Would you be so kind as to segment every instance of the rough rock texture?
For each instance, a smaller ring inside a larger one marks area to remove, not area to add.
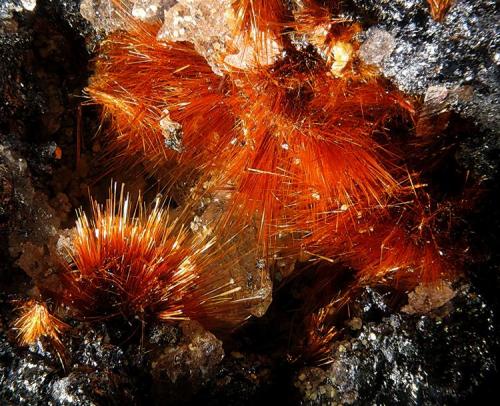
[[[238,352],[233,352],[227,355],[220,365],[214,377],[211,381],[197,396],[193,401],[193,405],[202,403],[208,405],[254,405],[260,402],[268,402],[272,399],[275,380],[271,362],[269,357],[252,354],[245,354]]]
[[[214,335],[204,330],[199,323],[192,321],[180,323],[180,330],[179,339],[174,341],[170,346],[159,346],[149,355],[155,403],[160,404],[176,404],[182,401],[187,401],[204,385],[211,380],[224,356],[222,344]]]
[[[442,307],[455,297],[456,293],[452,288],[450,283],[442,281],[437,281],[437,282],[426,284],[421,284],[412,292],[408,296],[408,304],[400,309],[404,312],[410,314],[426,314],[430,312],[434,309]]]
[[[441,23],[434,21],[430,15],[427,2],[420,0],[351,0],[356,18],[368,25],[373,24],[372,28],[366,33],[366,46],[373,47],[373,43],[391,37],[390,42],[395,44],[391,53],[382,60],[371,60],[379,65],[384,75],[394,81],[403,91],[415,94],[424,95],[430,86],[442,85],[450,89],[467,86],[471,86],[474,94],[470,99],[456,101],[456,109],[482,126],[497,132],[500,127],[498,122],[500,103],[498,88],[499,41],[497,26],[499,15],[495,0],[456,0]]]
[[[461,286],[453,300],[451,312],[443,316],[428,314],[420,317],[397,314],[386,316],[379,322],[371,322],[364,324],[358,336],[336,344],[332,351],[332,362],[327,369],[306,368],[297,375],[295,384],[302,396],[302,404],[316,405],[325,404],[363,404],[369,403],[384,404],[431,405],[456,403],[466,400],[486,381],[494,376],[497,360],[498,342],[493,313],[481,296],[466,286]],[[361,306],[366,309],[371,306],[369,302]]]
[[[41,342],[26,349],[17,348],[12,344],[13,335],[7,339],[6,331],[0,328],[0,399],[8,404],[31,405],[96,405],[145,404],[150,401],[159,404],[176,404],[180,401],[187,402],[221,370],[220,364],[224,356],[221,342],[195,322],[183,322],[178,325],[154,324],[146,331],[139,345],[137,335],[129,336],[124,326],[84,323],[73,326],[72,334],[63,337],[66,351],[60,358],[48,352]],[[0,327],[7,324],[2,316]],[[64,359],[65,369],[60,363]]]
[[[0,340],[0,356],[2,360],[0,367],[0,399],[8,404],[29,405],[43,405],[49,396],[47,390],[50,385],[51,377],[56,369],[40,355],[28,353],[23,356],[19,356],[3,336]]]
[[[314,296],[314,291],[285,285],[273,293],[283,308],[272,317],[257,320],[230,339],[217,337],[191,322],[180,326],[165,325],[74,323],[72,333],[65,336],[68,360],[64,371],[57,356],[47,351],[42,342],[30,348],[19,348],[10,327],[14,314],[10,299],[30,294],[32,283],[24,274],[56,286],[53,260],[61,228],[72,227],[74,209],[87,201],[88,187],[99,173],[93,170],[101,145],[92,139],[99,122],[85,105],[80,116],[81,93],[90,72],[89,58],[112,23],[100,10],[111,0],[86,0],[94,26],[109,24],[96,31],[80,14],[80,0],[0,0],[0,327],[0,403],[8,405],[134,405],[183,401],[189,404],[232,405],[281,403],[304,404],[352,403],[357,404],[467,404],[496,393],[494,369],[498,361],[498,293],[500,289],[498,243],[500,224],[498,206],[498,177],[500,173],[498,125],[498,41],[495,4],[492,0],[457,0],[440,24],[431,19],[426,0],[352,0],[343,2],[349,13],[369,29],[363,36],[362,58],[381,67],[383,73],[401,88],[424,99],[424,112],[430,120],[445,113],[444,126],[456,118],[447,113],[458,112],[471,128],[467,136],[459,140],[457,158],[461,168],[487,181],[480,203],[466,220],[474,231],[479,253],[469,265],[473,287],[450,290],[420,289],[411,295],[406,310],[413,314],[395,313],[384,297],[369,289],[350,308],[353,317],[348,320],[342,340],[332,347],[333,364],[323,367],[298,365],[287,361],[293,335],[304,335],[294,309],[303,307],[304,295]],[[268,311],[272,288],[268,278],[258,279],[263,263],[253,252],[237,265],[247,273],[247,291],[263,299],[252,311],[259,316]],[[136,0],[128,2],[136,18],[162,18],[174,1]],[[138,188],[149,186],[142,175],[133,179]],[[284,263],[279,275],[287,275],[290,264]],[[204,227],[203,218],[193,220],[194,227]],[[429,129],[424,119],[420,127]]]
[[[4,335],[0,335],[0,398],[5,404],[20,405],[86,405],[107,404],[111,405],[136,404],[136,390],[132,379],[123,374],[128,365],[122,350],[116,346],[106,343],[106,334],[101,331],[91,329],[87,326],[83,326],[86,334],[81,330],[83,340],[67,344],[71,351],[71,362],[67,361],[66,372],[62,369],[60,360],[44,350],[41,344],[25,349],[16,348],[6,339]]]
[[[14,12],[33,11],[37,4],[36,0],[4,0],[0,5],[0,19],[5,19],[12,18]]]
[[[41,286],[56,290],[59,283],[56,273],[57,263],[56,246],[60,221],[54,209],[49,205],[46,195],[35,191],[30,180],[31,176],[26,161],[14,154],[4,145],[0,143],[0,161],[9,174],[7,180],[10,186],[6,186],[11,197],[3,210],[9,210],[9,226],[10,230],[8,240],[10,256],[17,259],[17,264],[35,281]]]
[[[59,283],[55,272],[58,260],[56,254],[60,228],[72,225],[74,210],[87,200],[89,167],[84,147],[75,148],[75,141],[81,136],[79,127],[88,121],[79,119],[82,87],[86,84],[88,55],[86,49],[93,40],[92,30],[79,14],[77,1],[46,1],[38,1],[36,8],[31,11],[25,8],[3,15],[0,19],[0,52],[2,59],[0,67],[0,175],[2,194],[0,206],[1,242],[6,249],[1,251],[4,261],[13,261],[43,287],[57,290]]]

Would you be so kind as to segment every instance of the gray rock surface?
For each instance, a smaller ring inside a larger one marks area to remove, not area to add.
[[[388,314],[379,321],[365,323],[357,336],[335,344],[332,349],[332,362],[326,369],[305,368],[297,375],[295,384],[302,396],[302,404],[309,405],[336,404],[390,404],[423,405],[455,404],[466,401],[487,379],[493,379],[496,368],[498,341],[493,312],[484,299],[468,286],[461,286],[448,309],[418,317],[401,314]],[[369,309],[371,300],[367,295],[362,308]]]
[[[498,133],[500,127],[498,119],[500,111],[500,102],[498,86],[500,55],[498,28],[499,15],[495,0],[456,0],[441,23],[434,21],[429,13],[427,1],[417,0],[352,0],[355,18],[372,27],[365,34],[365,40],[369,45],[382,35],[391,37],[394,44],[393,51],[382,60],[371,60],[379,65],[384,75],[396,83],[401,90],[418,95],[424,95],[430,86],[442,85],[450,89],[471,85],[474,94],[470,99],[457,102],[456,109],[482,126]]]

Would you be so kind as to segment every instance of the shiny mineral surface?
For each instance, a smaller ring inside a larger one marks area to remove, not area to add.
[[[384,52],[368,58],[380,66],[384,74],[395,82],[401,90],[422,95],[432,86],[441,86],[447,89],[471,87],[472,96],[457,100],[455,107],[463,114],[494,131],[498,131],[499,125],[498,121],[500,104],[498,86],[499,43],[498,28],[498,11],[494,0],[456,0],[441,23],[434,21],[428,11],[428,3],[418,0],[354,0],[356,12],[375,22],[366,33],[365,48],[373,48],[375,44],[383,44]]]
[[[498,123],[498,13],[493,0],[456,0],[440,24],[431,18],[426,0],[350,0],[345,14],[363,24],[361,57],[378,66],[397,88],[425,99],[428,111],[450,111],[471,131],[456,141],[456,165],[483,181],[485,197],[464,223],[476,233],[479,247],[477,259],[468,264],[473,276],[442,288],[421,286],[397,303],[383,290],[367,289],[352,303],[343,334],[331,347],[329,365],[308,365],[293,353],[289,338],[302,329],[300,312],[307,295],[307,273],[293,284],[272,293],[271,279],[255,281],[253,270],[262,266],[259,258],[250,254],[234,271],[247,273],[248,290],[264,300],[252,311],[262,319],[250,323],[231,337],[217,336],[193,321],[171,326],[153,323],[146,327],[136,324],[139,340],[133,340],[120,324],[73,321],[73,333],[63,339],[68,353],[65,365],[43,340],[27,348],[19,348],[12,328],[15,300],[34,289],[33,281],[43,280],[46,286],[58,287],[56,264],[63,238],[68,238],[74,219],[74,210],[86,200],[89,185],[99,172],[96,158],[103,147],[93,136],[99,125],[96,113],[90,110],[78,118],[82,90],[90,74],[88,63],[106,33],[121,27],[111,0],[4,0],[0,2],[0,256],[0,403],[10,405],[192,404],[227,405],[282,403],[312,405],[337,404],[466,404],[484,402],[498,392],[497,383],[500,278],[498,181],[500,174]],[[188,11],[196,16],[199,9],[193,1],[133,0],[126,2],[135,18],[175,20],[183,9],[182,29],[190,29]],[[165,121],[170,149],[182,149],[182,135]],[[225,21],[215,6],[200,18],[209,32],[211,21]],[[141,176],[122,177],[134,189],[147,189],[148,180]],[[191,223],[198,231],[205,226],[202,214]],[[164,35],[187,35],[165,26]],[[208,46],[203,36],[196,40],[199,47]],[[283,276],[293,266],[283,261]],[[212,56],[214,42],[204,49]],[[96,190],[105,196],[106,183]],[[77,138],[85,140],[77,152]],[[272,281],[279,286],[279,273]]]
[[[355,337],[339,342],[333,349],[333,362],[326,369],[305,368],[297,374],[295,385],[304,396],[304,404],[338,403],[343,404],[362,404],[364,399],[369,399],[378,404],[441,404],[449,401],[451,393],[455,402],[464,401],[477,390],[479,381],[485,378],[496,365],[495,349],[498,344],[497,333],[494,327],[494,314],[489,310],[482,297],[471,291],[469,286],[462,286],[457,289],[457,296],[449,303],[448,308],[418,316],[399,314],[384,315],[379,322],[369,322],[360,326],[351,324]],[[361,303],[365,311],[377,306],[381,314],[386,313],[385,307],[378,305],[384,300],[379,295],[368,294]]]

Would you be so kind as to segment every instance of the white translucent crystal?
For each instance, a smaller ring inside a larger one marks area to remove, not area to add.
[[[237,53],[226,55],[223,62],[229,67],[233,67],[241,69],[247,69],[253,66],[265,66],[274,63],[281,54],[282,50],[277,42],[270,36],[266,36],[263,42],[256,39],[250,43],[241,36],[237,36],[232,43],[233,47],[239,51]],[[257,50],[253,44],[259,43],[259,47]]]
[[[230,40],[230,26],[228,22],[232,8],[231,7],[231,0],[179,0],[178,4],[165,12],[164,23],[158,34],[158,39],[165,41],[187,41],[193,43],[197,51],[209,62],[216,73],[220,73],[217,67],[219,63],[218,59],[221,53],[225,51]]]
[[[145,21],[156,18],[156,17],[161,18],[163,13],[162,12],[163,10],[167,10],[178,2],[175,0],[132,0],[133,2],[131,13],[133,16],[141,20],[145,20]]]
[[[254,32],[254,40],[248,40],[235,32],[235,17],[232,5],[233,0],[179,0],[176,5],[165,12],[164,23],[158,34],[158,39],[162,41],[187,41],[193,44],[197,52],[205,58],[216,74],[222,75],[224,70],[233,67],[244,69],[256,64],[265,65],[273,63],[281,51],[277,42],[271,38],[270,34],[265,36],[265,42],[261,41],[262,36]],[[258,53],[251,43],[259,43]]]
[[[83,17],[89,21],[96,30],[103,31],[107,34],[125,27],[129,15],[137,19],[145,21],[159,19],[163,15],[164,11],[176,4],[176,0],[122,0],[119,2],[112,0],[82,0],[80,7],[80,12]],[[27,1],[35,1],[33,0],[24,0]]]
[[[21,0],[21,3],[24,9],[29,11],[33,11],[35,8],[37,3],[36,0]]]
[[[385,30],[378,28],[370,28],[367,32],[367,38],[361,46],[359,52],[359,56],[365,63],[375,65],[380,65],[384,59],[391,55],[395,48],[396,42],[394,36]]]
[[[104,31],[105,33],[109,33],[121,28],[124,26],[124,21],[112,0],[83,0],[80,5],[80,12],[83,17],[90,22],[91,25],[98,31]]]

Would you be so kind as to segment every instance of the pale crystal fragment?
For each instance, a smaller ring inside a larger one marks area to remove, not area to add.
[[[233,67],[241,69],[248,69],[254,66],[265,66],[274,63],[281,54],[282,51],[278,43],[269,35],[265,37],[264,43],[261,42],[260,39],[256,39],[248,45],[242,35],[234,39],[232,45],[239,52],[228,55],[224,58],[224,63],[230,67]],[[259,49],[257,50],[252,44],[259,43]]]
[[[197,52],[205,58],[216,74],[222,75],[224,70],[232,67],[244,69],[257,65],[267,65],[273,63],[281,52],[278,43],[267,34],[263,43],[261,33],[254,33],[250,35],[251,41],[235,32],[235,17],[232,5],[232,0],[179,0],[178,4],[166,11],[163,25],[158,34],[158,40],[163,41],[171,41],[176,42],[187,41],[193,44]],[[259,43],[259,50],[255,49],[254,44]]]
[[[182,140],[183,136],[183,132],[181,124],[172,120],[168,111],[169,110],[163,110],[164,116],[159,123],[164,139],[164,143],[166,147],[177,152],[182,152],[183,150]]]
[[[440,133],[447,128],[451,112],[456,104],[470,100],[473,96],[473,89],[469,86],[458,86],[451,88],[441,85],[435,85],[428,88],[425,94],[424,103],[420,110],[416,128],[418,136],[429,136]]]
[[[225,52],[227,45],[230,40],[230,26],[228,22],[232,9],[230,0],[213,0],[209,1],[195,0],[180,0],[175,6],[165,12],[164,23],[158,34],[158,40],[178,42],[183,41],[192,42],[199,54],[204,56],[215,72],[219,74],[221,73],[218,67],[221,52]]]
[[[112,0],[82,0],[80,7],[80,12],[83,17],[88,20],[97,31],[103,31],[108,34],[119,29],[126,28],[127,20],[129,15],[139,20],[147,21],[160,19],[164,12],[176,4],[176,0],[122,0],[119,2]],[[34,0],[24,0],[27,1],[36,1]]]
[[[332,47],[331,56],[333,60],[330,69],[332,73],[336,76],[340,76],[342,72],[347,65],[351,59],[353,55],[353,48],[350,43],[344,42],[339,41]]]
[[[303,39],[306,45],[311,44],[315,46],[322,57],[326,59],[326,55],[324,51],[327,38],[331,28],[331,23],[327,23],[323,24],[319,24],[308,30],[303,29],[301,34],[305,37]],[[300,34],[296,34],[299,36],[300,38]]]
[[[21,3],[25,10],[32,11],[35,9],[37,3],[36,0],[21,0]]]
[[[375,65],[380,65],[386,57],[390,56],[394,50],[396,45],[395,38],[388,32],[379,28],[370,28],[367,32],[367,38],[360,48],[359,56],[365,63]]]
[[[112,0],[83,0],[80,5],[80,12],[83,17],[90,22],[91,25],[98,31],[104,31],[105,33],[109,33],[124,27],[124,22]]]
[[[413,292],[408,295],[408,304],[402,308],[402,311],[409,314],[426,314],[433,310],[443,306],[455,297],[456,293],[453,289],[449,282],[443,281],[437,281],[430,283],[423,283],[418,285]]]
[[[215,243],[221,250],[221,256],[214,268],[225,274],[239,286],[240,290],[236,293],[236,297],[247,310],[249,314],[259,317],[265,314],[272,300],[272,282],[269,275],[269,263],[259,255],[255,248],[258,240],[258,230],[256,226],[249,225],[242,228],[233,235],[230,235],[230,245],[227,245],[227,241],[221,240],[219,234]],[[219,220],[228,209],[227,204],[231,198],[231,193],[225,191],[211,197],[210,201],[206,201],[203,212],[199,216],[195,216],[190,225],[191,231],[202,239],[213,238],[214,228]]]
[[[164,10],[167,10],[176,4],[178,2],[175,0],[133,0],[133,6],[132,4],[131,14],[135,17],[142,20],[146,21],[152,19],[161,18]]]
[[[425,94],[424,103],[424,109],[435,114],[438,113],[449,110],[451,106],[459,100],[469,100],[472,96],[473,89],[469,86],[458,86],[451,88],[449,88],[443,85],[435,85],[428,88]]]

